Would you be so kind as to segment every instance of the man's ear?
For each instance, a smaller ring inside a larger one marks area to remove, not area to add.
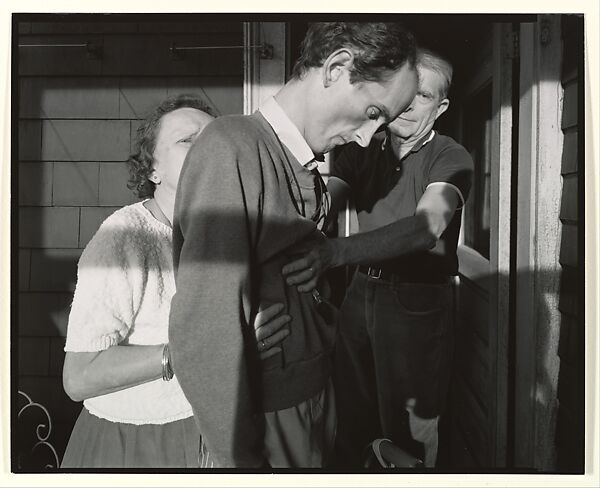
[[[323,64],[323,83],[325,87],[327,87],[336,82],[341,76],[344,70],[349,71],[353,64],[354,56],[352,52],[345,48],[341,48],[330,54]]]
[[[448,108],[450,103],[449,99],[445,98],[439,103],[437,110],[436,119],[444,113]]]

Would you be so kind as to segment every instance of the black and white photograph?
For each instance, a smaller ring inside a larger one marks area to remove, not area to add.
[[[308,486],[591,486],[598,483],[597,316],[588,312],[597,273],[586,264],[597,266],[596,212],[598,165],[591,108],[597,109],[597,54],[589,53],[590,15],[597,28],[598,7],[578,10],[578,1],[561,12],[538,5],[528,11],[401,11],[402,6],[377,11],[203,12],[201,7],[168,11],[11,11],[6,99],[7,180],[2,182],[6,238],[6,346],[2,420],[7,482],[20,486],[29,475],[53,474],[47,479],[102,483],[104,474],[153,475],[145,487],[176,474],[178,483],[243,486],[244,480],[230,475],[259,475],[253,486],[287,485],[295,474]]]

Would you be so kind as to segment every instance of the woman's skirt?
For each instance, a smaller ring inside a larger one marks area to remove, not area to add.
[[[61,468],[198,468],[201,437],[193,417],[163,424],[151,424],[137,425],[113,422],[94,416],[84,407],[75,424],[61,464]]]

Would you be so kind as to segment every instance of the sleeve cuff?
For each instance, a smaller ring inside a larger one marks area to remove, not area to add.
[[[461,191],[458,187],[450,183],[446,182],[434,182],[427,185],[426,189],[432,186],[441,185],[447,186],[455,190],[457,193],[459,197],[461,203],[457,209],[458,210],[463,208],[465,204],[465,200]]]
[[[109,334],[105,334],[97,338],[86,340],[67,339],[64,349],[65,352],[95,352],[102,351],[119,344],[121,340],[121,335],[117,330]]]

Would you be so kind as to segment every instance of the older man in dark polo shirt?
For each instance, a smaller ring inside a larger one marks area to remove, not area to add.
[[[314,286],[315,280],[325,269],[348,264],[359,265],[342,305],[339,321],[340,332],[336,346],[334,382],[339,425],[336,443],[340,461],[347,466],[359,466],[368,443],[383,436],[422,460],[427,467],[434,467],[437,459],[439,417],[443,410],[448,385],[452,354],[454,305],[452,279],[458,272],[456,249],[461,220],[461,210],[470,191],[473,163],[467,151],[453,140],[433,130],[434,121],[450,106],[447,97],[453,69],[447,61],[430,51],[421,50],[418,58],[419,90],[410,107],[388,126],[385,138],[375,139],[365,148],[349,144],[334,163],[328,186],[334,207],[340,208],[348,196],[354,200],[358,216],[359,233],[349,237],[332,239],[306,245],[304,257],[282,268],[289,284],[297,284],[300,291],[308,291]]]

